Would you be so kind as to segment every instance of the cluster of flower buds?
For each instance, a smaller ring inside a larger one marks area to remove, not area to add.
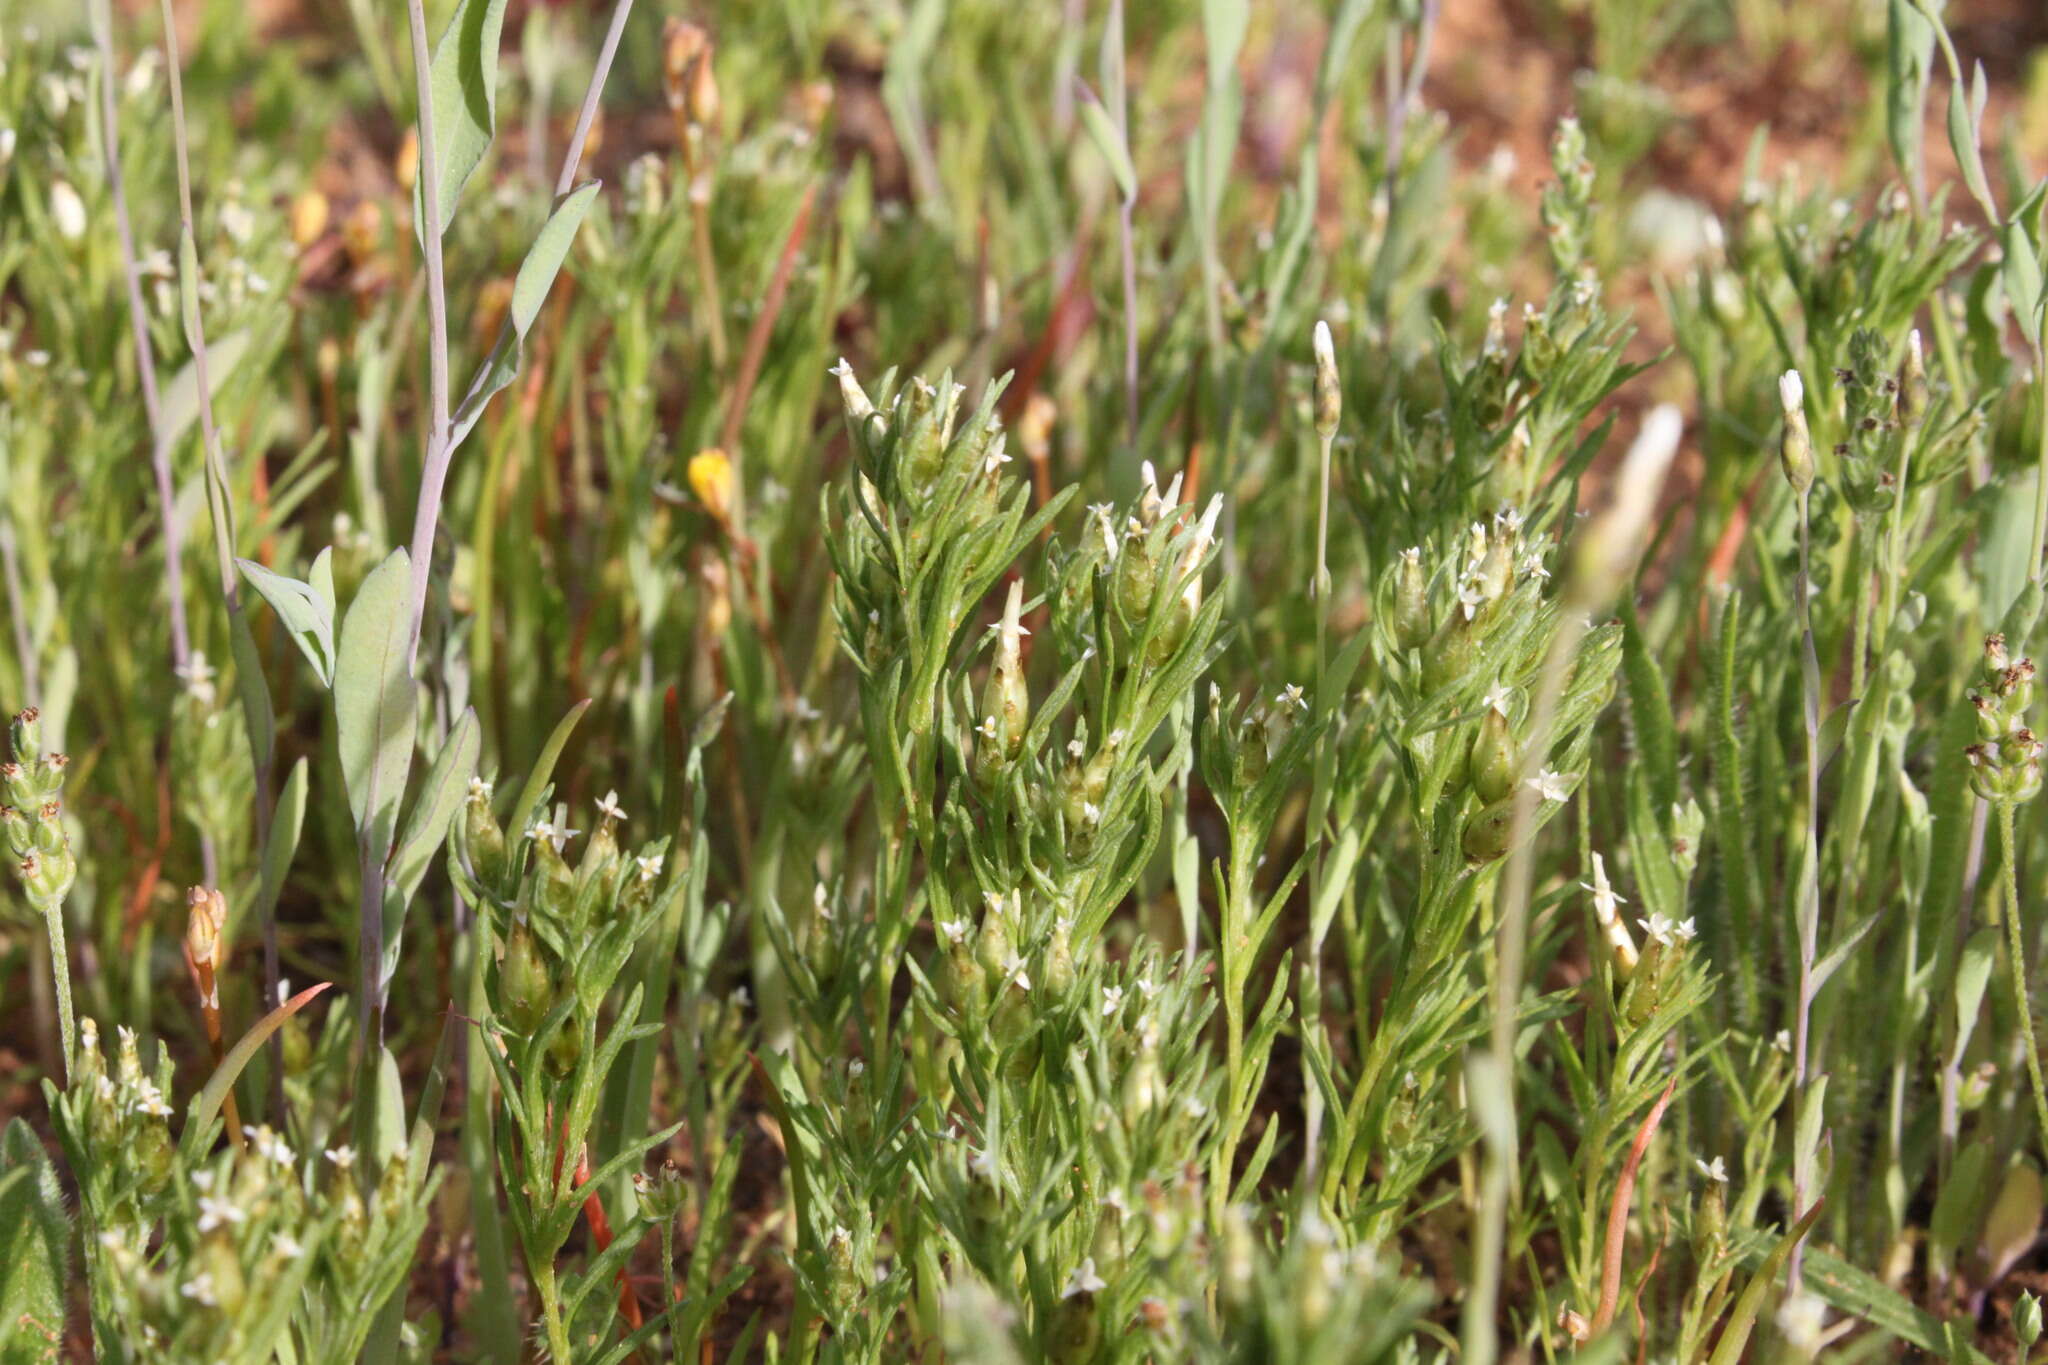
[[[80,1020],[74,1070],[64,1100],[62,1123],[68,1139],[93,1158],[81,1168],[94,1180],[106,1173],[127,1172],[138,1178],[137,1195],[151,1198],[163,1191],[173,1174],[174,1148],[169,1129],[171,1070],[169,1055],[161,1053],[154,1076],[144,1070],[136,1035],[126,1027],[120,1028],[115,1063],[111,1073],[102,1056],[97,1022],[89,1016]]]
[[[1453,601],[1439,622],[1432,607],[1420,546],[1402,552],[1393,568],[1391,625],[1398,645],[1422,650],[1424,686],[1433,691],[1463,677],[1472,663],[1487,624],[1519,582],[1547,580],[1550,576],[1540,549],[1524,543],[1522,517],[1513,507],[1503,507],[1487,522],[1473,521],[1467,534]]]
[[[1162,493],[1152,463],[1142,464],[1142,486],[1135,515],[1129,518],[1115,556],[1114,579],[1115,621],[1133,642],[1149,634],[1144,658],[1155,667],[1165,663],[1183,644],[1203,601],[1202,568],[1215,542],[1215,530],[1223,506],[1222,494],[1213,496],[1175,556],[1169,543],[1192,507],[1180,501],[1183,476],[1177,474]],[[1162,605],[1155,600],[1162,588],[1170,594]],[[1162,573],[1171,576],[1163,586],[1160,581]],[[1173,584],[1181,584],[1179,593],[1172,595]]]
[[[1551,144],[1551,164],[1556,180],[1543,188],[1540,204],[1541,219],[1552,258],[1560,274],[1571,274],[1583,259],[1586,251],[1595,169],[1588,156],[1588,141],[1581,125],[1575,116],[1560,120]]]
[[[2010,659],[2004,635],[1995,633],[1985,639],[1981,688],[1971,690],[1969,697],[1976,710],[1979,742],[1966,748],[1972,789],[1982,800],[2014,804],[2032,799],[2041,790],[2043,744],[2025,722],[2025,713],[2031,701],[2036,668],[2032,658]]]
[[[12,760],[0,766],[0,786],[4,786],[6,805],[0,808],[0,821],[17,874],[29,899],[40,907],[60,903],[72,885],[77,869],[63,821],[62,793],[68,758],[64,753],[42,753],[39,711],[32,707],[17,713],[11,725]]]
[[[977,779],[987,786],[1020,757],[1029,723],[1030,699],[1024,675],[1021,639],[1030,633],[1021,623],[1024,590],[1021,579],[1012,579],[997,640],[995,661],[983,691],[980,719],[976,726],[974,769]]]
[[[1843,392],[1848,438],[1833,447],[1839,464],[1842,493],[1849,507],[1859,517],[1879,516],[1889,511],[1897,497],[1896,478],[1887,455],[1890,442],[1905,422],[1901,407],[1906,385],[1886,366],[1885,345],[1875,330],[1859,329],[1850,337],[1850,366],[1835,369],[1834,378]],[[1925,377],[1923,360],[1919,378],[1920,401],[1924,403]],[[1918,352],[1917,333],[1911,351]]]
[[[655,841],[631,856],[620,846],[619,829],[629,819],[612,791],[596,803],[596,823],[574,868],[563,857],[569,841],[582,831],[566,827],[566,810],[536,819],[524,832],[519,847],[511,847],[491,810],[492,783],[476,777],[471,782],[461,822],[459,846],[478,900],[505,915],[503,955],[499,965],[496,1006],[515,1029],[531,1034],[571,990],[591,1009],[611,983],[603,974],[578,970],[577,964],[594,955],[607,958],[630,951],[630,943],[614,942],[652,914],[658,896],[675,882],[666,876],[666,840]],[[579,1031],[567,1020],[549,1059],[566,1071],[577,1059]]]

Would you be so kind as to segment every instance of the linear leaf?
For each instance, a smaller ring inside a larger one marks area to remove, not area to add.
[[[409,903],[440,845],[475,772],[480,749],[480,728],[474,712],[466,708],[436,757],[423,786],[408,813],[403,834],[392,859],[390,877],[402,900]]]

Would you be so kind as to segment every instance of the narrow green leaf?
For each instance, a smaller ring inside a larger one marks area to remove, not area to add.
[[[1710,1365],[1736,1365],[1743,1357],[1748,1340],[1764,1301],[1791,1251],[1808,1233],[1822,1210],[1823,1202],[1817,1199],[1788,1234],[1779,1241],[1752,1277],[1737,1300],[1710,1361]]]
[[[558,724],[535,762],[509,814],[511,836],[517,839],[531,820],[563,749],[576,724],[591,704],[591,699],[587,698],[575,704]]]
[[[342,624],[333,691],[338,741],[345,784],[356,829],[377,850],[389,850],[412,756],[416,722],[416,695],[408,664],[410,567],[406,550],[400,547],[367,576],[357,593]]]
[[[522,340],[536,317],[599,185],[594,180],[569,193],[558,205],[536,239],[515,278],[512,317],[517,335]],[[511,383],[519,372],[521,361],[518,342],[509,347],[495,347],[475,375],[451,419],[450,449],[458,446],[481,417],[491,398]]]
[[[1135,200],[1137,192],[1136,173],[1124,140],[1100,102],[1089,93],[1081,102],[1079,107],[1084,125],[1096,147],[1108,163],[1122,198],[1127,202]]]
[[[510,311],[517,335],[523,341],[539,313],[554,280],[599,189],[599,181],[589,181],[571,191],[556,205],[523,259],[515,278]]]
[[[226,1055],[188,1111],[187,1134],[204,1134],[217,1116],[227,1094],[255,1053],[280,1026],[333,983],[320,982],[298,993],[269,1013],[246,1033]]]
[[[390,878],[403,902],[410,902],[442,841],[476,771],[480,747],[480,728],[473,710],[465,709],[444,743],[406,817],[404,831],[391,860]]]
[[[298,648],[325,686],[333,684],[334,646],[331,602],[324,602],[312,585],[275,572],[252,560],[238,559],[237,564],[246,580],[280,617]]]
[[[294,857],[301,833],[306,804],[308,777],[307,760],[301,756],[294,764],[276,799],[270,830],[270,841],[265,850],[259,890],[259,911],[266,911],[275,905]]]

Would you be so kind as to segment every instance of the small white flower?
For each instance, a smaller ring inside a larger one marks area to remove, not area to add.
[[[225,1225],[245,1223],[247,1217],[246,1212],[229,1201],[207,1195],[198,1201],[200,1216],[197,1228],[203,1233]]]
[[[143,1080],[136,1087],[136,1096],[133,1106],[135,1111],[150,1117],[168,1118],[172,1111],[161,1090],[154,1082]]]
[[[1793,1041],[1790,1030],[1786,1029],[1779,1029],[1775,1034],[1772,1041],[1772,1045],[1777,1051],[1790,1055]]]
[[[1107,1284],[1097,1273],[1094,1258],[1086,1256],[1068,1278],[1062,1293],[1062,1298],[1071,1298],[1086,1294],[1092,1295],[1106,1288]]]
[[[1606,874],[1602,855],[1596,853],[1592,854],[1593,867],[1593,880],[1589,883],[1581,883],[1583,888],[1593,893],[1594,906],[1597,920],[1604,926],[1616,921],[1618,907],[1627,902],[1613,890]]]
[[[1189,1095],[1183,1102],[1182,1106],[1183,1112],[1191,1118],[1200,1118],[1208,1112],[1206,1104],[1197,1096]]]
[[[1682,943],[1689,942],[1697,938],[1696,918],[1689,917],[1676,925],[1673,932],[1678,942]]]
[[[77,191],[67,181],[57,180],[50,187],[50,211],[52,219],[59,232],[65,239],[75,241],[83,236],[87,226],[86,209]]]
[[[850,1231],[843,1225],[835,1225],[828,1239],[828,1245],[845,1245],[850,1246],[852,1239]]]
[[[987,738],[994,739],[998,734],[998,720],[993,712],[984,717],[977,727],[978,732]]]
[[[1275,698],[1275,704],[1282,707],[1291,706],[1304,711],[1308,710],[1308,703],[1305,698],[1304,691],[1300,685],[1290,684]]]
[[[213,1171],[209,1169],[199,1169],[190,1174],[188,1181],[193,1188],[203,1193],[210,1192],[213,1187],[215,1176]]]
[[[1123,1216],[1128,1216],[1130,1211],[1127,1200],[1121,1189],[1113,1187],[1102,1196],[1101,1202],[1105,1206],[1113,1209]]]
[[[1078,759],[1084,755],[1085,747],[1082,740],[1078,737],[1068,741],[1067,750],[1071,757]]]
[[[201,1272],[180,1288],[182,1296],[208,1307],[217,1306],[218,1302],[213,1280],[209,1273]]]
[[[1484,708],[1498,713],[1505,720],[1510,718],[1510,707],[1514,691],[1498,681],[1484,696],[1482,700]]]
[[[289,1168],[295,1163],[295,1155],[290,1147],[278,1133],[267,1125],[260,1125],[252,1131],[251,1138],[254,1149],[260,1157],[280,1167]]]
[[[1803,410],[1803,381],[1798,369],[1789,369],[1780,376],[1778,384],[1782,410],[1788,415]]]
[[[1458,585],[1457,600],[1464,619],[1469,622],[1473,619],[1478,609],[1486,600],[1481,583],[1476,576],[1467,576]]]
[[[1004,437],[999,434],[989,454],[984,461],[984,472],[993,474],[1004,464],[1012,462],[1013,457],[1005,450]]]
[[[970,1170],[975,1174],[991,1180],[996,1179],[998,1172],[998,1163],[992,1147],[985,1147],[974,1154],[969,1160]]]
[[[1536,776],[1526,780],[1526,785],[1535,790],[1543,800],[1563,802],[1571,797],[1568,779],[1554,770],[1542,768]]]
[[[1531,550],[1525,557],[1521,566],[1524,576],[1542,582],[1551,579],[1551,573],[1544,565],[1540,553]]]
[[[18,134],[14,128],[0,125],[0,167],[7,165],[13,157],[18,141]]]
[[[636,856],[634,860],[640,881],[649,884],[661,874],[665,855],[655,854],[654,855]]]
[[[1675,921],[1663,915],[1654,913],[1646,918],[1639,918],[1638,923],[1651,940],[1663,946],[1672,946],[1676,941],[1676,933],[1678,926]]]
[[[791,704],[791,713],[799,722],[808,722],[822,718],[823,713],[809,701],[807,697],[797,696]]]
[[[183,664],[174,667],[174,673],[183,686],[186,692],[208,707],[212,704],[216,694],[213,681],[215,673],[203,651],[193,650]]]
[[[1092,802],[1083,801],[1083,815],[1085,823],[1092,826],[1100,823],[1102,816],[1102,812],[1099,806]]]
[[[324,1155],[337,1169],[346,1170],[351,1168],[356,1158],[356,1153],[351,1146],[344,1144],[338,1147],[325,1150]]]
[[[1105,986],[1102,991],[1102,1013],[1105,1017],[1114,1015],[1121,1009],[1124,998],[1124,992],[1121,986]]]
[[[1027,965],[1022,957],[1013,953],[1005,964],[1005,976],[1009,984],[1024,992],[1029,992],[1032,987],[1027,971]]]
[[[1710,1161],[1695,1158],[1695,1165],[1700,1174],[1711,1182],[1721,1184],[1729,1183],[1724,1159],[1717,1155]]]
[[[271,1239],[273,1249],[280,1258],[287,1260],[297,1260],[305,1254],[305,1247],[287,1231],[280,1230],[273,1233]]]
[[[219,218],[221,228],[235,243],[242,244],[248,241],[254,230],[254,217],[247,207],[238,202],[230,201],[221,208]]]
[[[604,797],[597,803],[596,812],[600,819],[607,821],[625,822],[627,817],[620,805],[615,790],[608,790]]]
[[[968,922],[963,919],[939,922],[938,927],[950,943],[957,945],[963,944],[971,928]]]
[[[489,800],[493,790],[493,784],[489,781],[473,775],[468,784],[468,794],[471,800],[480,802]]]
[[[848,1065],[848,1074],[850,1078],[857,1078],[865,1074],[866,1067],[863,1060],[856,1058],[850,1061]]]

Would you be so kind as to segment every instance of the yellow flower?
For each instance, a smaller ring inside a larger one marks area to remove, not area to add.
[[[690,460],[687,469],[687,479],[693,491],[711,515],[722,524],[727,522],[731,511],[734,476],[730,459],[723,450],[713,447],[701,451]]]

